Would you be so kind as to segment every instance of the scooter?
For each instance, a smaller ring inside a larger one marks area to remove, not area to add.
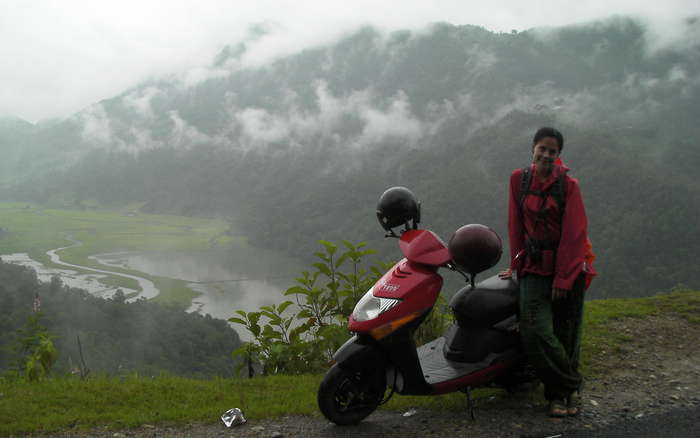
[[[322,380],[317,395],[320,410],[327,419],[339,425],[357,424],[395,393],[410,395],[434,395],[460,391],[467,392],[469,411],[474,418],[470,390],[477,387],[496,385],[509,389],[534,378],[526,366],[517,331],[518,286],[516,277],[505,279],[495,276],[475,285],[475,275],[497,263],[497,259],[484,269],[483,264],[470,262],[469,257],[479,253],[478,243],[463,238],[461,248],[452,242],[461,230],[463,235],[480,227],[490,229],[482,225],[468,225],[459,229],[448,246],[434,233],[426,229],[409,228],[408,221],[399,238],[399,245],[404,258],[397,263],[360,299],[348,321],[348,329],[354,333],[334,354],[334,364]],[[438,272],[440,268],[460,272],[469,284],[458,291],[449,303],[456,320],[442,336],[417,348],[413,334],[430,313],[439,295],[444,280]],[[464,262],[459,266],[453,259],[460,259]],[[391,392],[385,397],[387,385]]]

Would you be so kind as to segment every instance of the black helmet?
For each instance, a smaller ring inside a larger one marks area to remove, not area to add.
[[[385,230],[389,231],[394,227],[406,224],[412,220],[414,229],[420,220],[420,205],[416,200],[414,195],[408,188],[397,186],[388,189],[380,196],[377,207],[377,216],[380,223]]]
[[[451,257],[454,263],[469,274],[475,275],[495,265],[500,259],[502,252],[502,243],[500,238],[495,231],[485,225],[477,224],[470,224],[463,226],[456,231],[451,238],[448,244],[448,249]]]

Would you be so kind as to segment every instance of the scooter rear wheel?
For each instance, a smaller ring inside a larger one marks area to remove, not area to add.
[[[383,397],[386,386],[384,373],[375,371],[347,370],[335,364],[328,372],[321,382],[317,396],[319,408],[325,417],[338,425],[350,425],[358,423],[374,411],[379,405]]]

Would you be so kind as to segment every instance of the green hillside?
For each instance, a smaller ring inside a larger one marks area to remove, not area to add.
[[[695,120],[700,112],[699,20],[687,20],[683,44],[653,48],[643,23],[620,17],[598,22],[513,33],[493,33],[482,28],[441,23],[419,32],[400,31],[387,34],[367,27],[331,45],[309,49],[256,68],[236,68],[190,85],[169,77],[155,79],[92,106],[62,122],[13,131],[19,136],[3,147],[19,172],[4,188],[4,197],[60,205],[97,201],[105,204],[144,203],[143,211],[227,218],[257,246],[282,249],[300,258],[309,257],[318,238],[364,240],[393,258],[396,250],[384,243],[373,215],[378,194],[392,185],[408,185],[423,202],[424,224],[446,238],[463,223],[487,223],[505,238],[506,184],[511,171],[528,163],[531,135],[541,125],[556,125],[567,138],[563,157],[581,183],[600,275],[590,292],[592,297],[643,296],[681,284],[700,288],[696,274],[700,269],[700,235],[692,227],[700,213],[700,189],[694,173],[700,164],[700,128]],[[244,48],[225,48],[210,67],[221,69]]]

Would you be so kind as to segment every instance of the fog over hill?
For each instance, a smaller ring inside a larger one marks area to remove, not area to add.
[[[698,116],[700,112],[700,21],[687,19],[674,44],[659,44],[639,21],[620,17],[572,26],[497,34],[482,28],[439,23],[419,31],[381,32],[368,26],[330,45],[310,49],[254,67],[243,65],[247,44],[225,47],[207,68],[152,80],[89,107],[65,120],[35,125],[4,119],[0,124],[4,197],[72,205],[92,198],[104,202],[144,201],[149,211],[226,216],[259,246],[276,247],[307,258],[319,239],[371,240],[373,246],[385,248],[373,214],[377,197],[387,187],[400,184],[412,188],[422,201],[424,223],[446,239],[461,224],[479,222],[491,225],[505,238],[506,186],[511,170],[528,164],[532,134],[539,126],[553,124],[565,133],[564,160],[580,180],[589,214],[590,230],[601,273],[592,295],[643,295],[682,283],[698,287],[700,236],[695,225],[700,212],[700,187],[694,179],[700,160]]]

